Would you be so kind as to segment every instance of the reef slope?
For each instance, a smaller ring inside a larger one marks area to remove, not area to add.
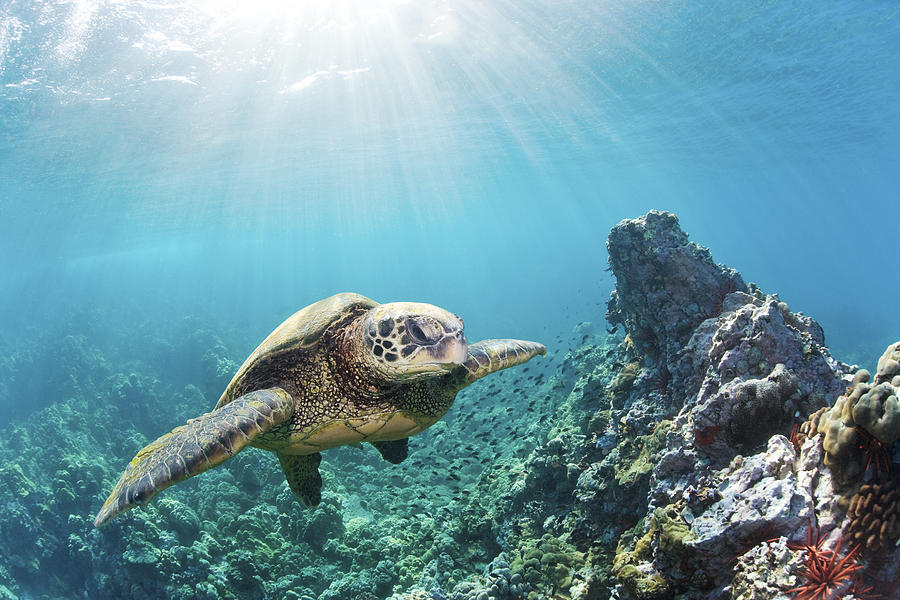
[[[609,263],[617,284],[605,314],[612,331],[584,322],[557,344],[556,357],[517,372],[505,372],[464,390],[446,418],[413,440],[407,462],[390,466],[373,451],[339,448],[322,465],[327,490],[317,510],[306,510],[295,501],[271,455],[244,451],[225,466],[183,484],[98,531],[91,527],[91,517],[124,464],[154,433],[210,408],[254,338],[190,319],[167,328],[148,323],[110,336],[120,342],[100,344],[98,319],[71,321],[65,336],[52,332],[27,344],[9,344],[0,363],[2,400],[52,363],[62,366],[40,382],[39,390],[58,390],[55,401],[4,429],[0,442],[0,553],[0,598],[284,598],[290,600],[497,600],[788,599],[809,586],[809,560],[850,557],[832,574],[837,594],[852,592],[872,598],[896,598],[900,559],[900,484],[898,480],[900,345],[890,346],[871,373],[832,358],[820,325],[713,260],[710,251],[690,241],[673,214],[654,211],[614,226],[608,239]]]

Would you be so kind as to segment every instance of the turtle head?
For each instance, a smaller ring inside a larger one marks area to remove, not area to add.
[[[463,322],[459,317],[439,307],[424,303],[397,302],[378,305],[366,313],[361,320],[356,336],[362,345],[361,353],[365,362],[382,378],[388,381],[402,381],[439,375],[455,369],[465,361],[467,356],[467,346],[463,330]]]

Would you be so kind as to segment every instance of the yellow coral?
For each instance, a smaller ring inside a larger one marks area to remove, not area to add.
[[[900,404],[897,397],[897,389],[889,382],[884,382],[877,385],[860,395],[852,410],[853,420],[868,431],[880,441],[886,444],[890,444],[900,439]]]
[[[900,375],[900,342],[896,342],[889,346],[878,361],[877,370],[878,375],[877,382],[886,381],[892,381],[896,376]],[[892,384],[897,388],[897,384]]]
[[[855,375],[850,387],[820,419],[818,425],[818,432],[825,435],[823,445],[826,454],[825,463],[837,471],[846,483],[861,471],[858,427],[862,428],[883,444],[891,444],[900,439],[900,403],[898,397],[900,378],[900,341],[888,347],[880,359],[874,383],[869,383],[872,375],[862,368]]]

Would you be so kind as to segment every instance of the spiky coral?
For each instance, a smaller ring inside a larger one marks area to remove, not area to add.
[[[854,574],[862,568],[855,560],[858,546],[852,549],[842,558],[838,558],[842,541],[839,537],[834,550],[823,550],[824,539],[817,534],[814,541],[812,527],[810,527],[806,544],[788,544],[792,550],[804,550],[808,553],[804,568],[799,569],[798,574],[806,579],[806,583],[786,591],[790,594],[794,593],[793,600],[831,600],[841,597],[841,593],[835,594],[839,589],[852,585],[851,580]]]

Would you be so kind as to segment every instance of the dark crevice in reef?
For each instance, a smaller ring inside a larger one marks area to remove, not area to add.
[[[834,582],[845,591],[869,586],[887,598],[900,575],[899,526],[896,466],[900,428],[900,346],[888,348],[873,375],[833,359],[817,323],[713,260],[709,250],[689,241],[673,214],[655,211],[615,226],[608,239],[609,263],[617,284],[606,315],[616,332],[599,336],[592,324],[579,324],[575,344],[562,361],[533,364],[531,371],[501,373],[462,392],[450,415],[411,441],[409,458],[400,466],[382,463],[375,452],[344,448],[328,452],[323,462],[324,496],[318,509],[307,512],[294,500],[272,458],[263,452],[243,452],[225,466],[164,492],[144,509],[125,515],[100,532],[90,528],[92,516],[123,465],[156,432],[209,408],[241,356],[198,324],[194,335],[170,332],[202,366],[168,380],[163,359],[172,349],[163,332],[154,332],[155,350],[123,371],[85,339],[71,339],[66,366],[76,378],[63,399],[6,429],[0,444],[0,549],[9,560],[0,563],[0,599],[73,597],[184,598],[285,598],[295,600],[675,599],[788,599],[787,589],[809,585],[802,574],[810,526],[830,550],[842,536],[841,556],[858,543],[859,580]],[[19,355],[19,364],[32,364],[38,358]]]

